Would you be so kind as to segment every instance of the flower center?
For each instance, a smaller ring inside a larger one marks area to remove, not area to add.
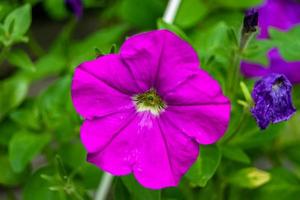
[[[285,81],[281,78],[278,78],[272,86],[273,91],[278,91],[276,90],[280,89],[284,82]]]
[[[152,113],[154,115],[159,115],[159,113],[163,111],[166,106],[165,102],[164,102],[153,88],[144,93],[140,94],[139,94],[133,97],[134,102],[136,106],[137,111],[139,112],[148,111]]]

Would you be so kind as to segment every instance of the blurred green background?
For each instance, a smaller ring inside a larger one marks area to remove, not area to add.
[[[161,19],[167,4],[167,0],[84,0],[84,11],[81,19],[76,19],[66,6],[63,0],[0,0],[0,174],[0,199],[49,200],[72,199],[92,199],[100,181],[102,173],[99,169],[85,161],[86,154],[79,140],[79,131],[82,120],[75,112],[70,99],[70,81],[75,67],[83,61],[93,59],[97,56],[97,52],[108,53],[115,43],[118,48],[127,37],[140,32],[159,28],[170,29],[189,42],[198,52],[201,62],[201,67],[210,73],[225,89],[229,74],[234,68],[232,62],[242,24],[245,9],[260,4],[263,0],[183,0],[173,25],[164,23]],[[265,131],[259,131],[249,112],[249,108],[241,106],[237,101],[246,99],[240,89],[232,101],[232,114],[230,126],[224,138],[215,145],[201,147],[201,155],[193,167],[182,179],[179,187],[153,191],[143,188],[131,176],[115,177],[107,199],[163,200],[188,199],[223,200],[253,200],[296,200],[300,197],[300,115],[296,114],[290,121],[271,126]],[[288,32],[281,37],[274,37],[264,41],[253,40],[245,50],[242,58],[264,64],[268,63],[266,53],[272,46],[277,46],[283,50],[292,48],[300,51],[300,26],[293,32]],[[295,86],[293,91],[294,103],[300,109],[300,86]],[[300,56],[286,50],[285,58],[291,60],[300,60]],[[247,88],[252,89],[255,80],[244,80]]]

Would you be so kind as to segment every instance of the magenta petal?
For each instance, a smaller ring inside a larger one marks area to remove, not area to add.
[[[286,31],[298,24],[300,24],[300,3],[295,1],[296,0],[266,0],[264,4],[259,8],[259,21],[260,33],[258,37],[259,38],[263,39],[269,37],[268,30],[270,27],[274,27],[279,29],[283,31]]]
[[[159,189],[172,186],[177,186],[181,178],[187,171],[197,158],[199,150],[198,147],[199,145],[191,138],[182,133],[181,131],[175,128],[161,117],[157,118],[152,116],[148,116],[148,123],[152,118],[152,122],[142,128],[140,132],[142,139],[140,145],[140,153],[133,172],[137,180],[145,187],[153,189]]]
[[[247,61],[242,61],[241,66],[241,72],[247,77],[255,77],[264,76],[268,74],[269,73],[269,69],[259,64],[252,63]]]
[[[167,102],[167,106],[177,105],[181,106],[204,105],[214,105],[223,104],[228,106],[228,110],[230,110],[230,103],[227,97],[224,96],[218,82],[211,78],[204,70],[198,69],[196,74],[190,77],[186,81],[169,91],[163,94],[163,99]]]
[[[118,116],[111,116],[111,127],[107,126],[108,122],[96,120],[85,122],[81,132],[82,141],[89,152],[88,157],[88,161],[93,163],[102,169],[116,175],[124,175],[133,171],[134,175],[143,186],[153,189],[158,189],[170,186],[176,186],[183,175],[196,160],[199,152],[198,145],[193,139],[187,136],[179,130],[175,128],[168,122],[154,116],[150,113],[145,112],[138,114],[139,116],[133,119],[130,115],[125,122],[117,128],[113,128],[114,119],[118,119]],[[104,125],[105,129],[100,130]]]
[[[122,63],[117,55],[108,55],[98,59],[84,63],[77,67],[74,74],[72,84],[72,98],[74,106],[81,115],[86,118],[105,115],[114,112],[122,111],[134,106],[130,95],[138,93],[138,89],[132,79],[126,68]]]
[[[183,84],[164,94],[164,98],[167,103],[166,114],[170,122],[173,122],[173,125],[186,134],[196,139],[201,144],[210,144],[215,142],[220,138],[221,138],[226,131],[230,117],[230,102],[228,98],[224,96],[220,87],[217,82],[210,77],[207,73],[199,69],[197,75],[195,75]]]
[[[171,124],[177,129],[181,131],[187,135],[195,139],[198,143],[203,144],[211,144],[219,140],[224,134],[227,130],[230,116],[230,106],[228,101],[227,103],[193,106],[169,106],[166,113],[166,117]]]
[[[113,139],[115,135],[119,134],[123,127],[127,125],[132,121],[132,117],[136,110],[132,109],[126,111],[107,115],[107,116],[100,117],[98,118],[94,118],[90,120],[85,120],[80,130],[80,135],[82,142],[89,153],[92,153],[97,152],[102,150],[109,141]]]
[[[173,33],[167,30],[158,30],[160,31],[155,31],[139,34],[129,38],[121,47],[120,53],[125,63],[127,63],[139,85],[143,90],[147,90],[152,87],[157,88],[159,93],[161,93],[179,84],[194,73],[195,71],[199,69],[200,63],[195,50],[186,42]]]
[[[136,129],[135,120],[136,115],[135,112],[129,112],[127,113],[120,113],[116,115],[108,116],[101,119],[97,119],[89,121],[85,121],[81,129],[81,139],[84,145],[88,152],[88,161],[94,164],[103,170],[107,171],[115,175],[124,175],[129,174],[132,170],[132,166],[136,160],[135,156],[137,141],[138,137]]]

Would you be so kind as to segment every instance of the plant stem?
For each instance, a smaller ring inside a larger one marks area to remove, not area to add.
[[[255,32],[246,32],[244,31],[246,30],[242,29],[239,43],[238,47],[233,52],[232,61],[233,71],[232,75],[229,80],[230,82],[228,89],[228,91],[227,91],[232,101],[234,99],[236,93],[237,85],[239,85],[240,77],[240,66],[242,58],[244,51],[247,47],[252,38],[255,34]]]
[[[234,51],[233,53],[232,64],[233,68],[233,72],[229,80],[230,82],[228,89],[229,89],[228,92],[230,94],[229,96],[231,100],[234,100],[236,89],[237,86],[239,82],[240,77],[239,75],[240,71],[241,55],[239,48],[238,50]]]
[[[225,141],[221,143],[225,143],[225,144],[229,142],[230,142],[231,139],[234,138],[235,135],[240,131],[243,126],[245,119],[246,121],[247,111],[244,109],[240,118],[240,120],[237,126],[232,132],[228,138],[225,139],[227,140],[223,140]]]

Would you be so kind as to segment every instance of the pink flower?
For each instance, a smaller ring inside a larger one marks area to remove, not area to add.
[[[120,50],[120,54],[110,54],[82,64],[77,67],[74,74],[72,85],[72,97],[74,105],[78,113],[83,116],[85,120],[81,128],[81,139],[88,153],[88,161],[96,165],[103,170],[115,175],[126,175],[132,173],[143,186],[154,189],[177,185],[180,179],[187,171],[197,158],[199,150],[199,144],[212,144],[222,137],[227,128],[230,116],[230,102],[222,93],[220,86],[205,72],[199,68],[200,64],[196,53],[189,44],[167,30],[158,30],[135,35],[126,40]]]

